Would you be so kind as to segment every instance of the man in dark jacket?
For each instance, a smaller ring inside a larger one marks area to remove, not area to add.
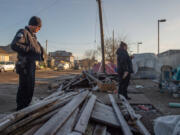
[[[35,80],[35,70],[36,68],[35,61],[43,61],[43,49],[39,42],[37,40],[36,34],[40,29],[42,25],[41,19],[39,17],[33,16],[29,21],[29,25],[24,28],[25,29],[20,29],[16,34],[11,44],[11,48],[18,53],[18,57],[17,55],[18,60],[16,64],[16,71],[19,75],[19,86],[16,99],[17,105],[17,110],[20,110],[28,106],[30,103],[32,99],[34,90]]]
[[[129,84],[130,78],[130,74],[133,73],[132,64],[131,58],[130,57],[127,51],[127,44],[123,42],[121,42],[120,47],[120,49],[119,47],[116,53],[117,55],[117,71],[119,75],[119,82],[118,97],[120,93],[121,94],[127,99],[131,99],[128,97],[127,90]]]

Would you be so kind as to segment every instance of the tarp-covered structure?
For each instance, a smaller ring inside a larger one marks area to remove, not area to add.
[[[141,54],[134,54],[134,57],[132,61],[133,64],[134,76],[138,78],[153,79],[157,78],[160,74],[161,67],[162,65],[159,61],[156,55],[152,53],[143,53]]]
[[[155,135],[179,135],[180,133],[180,115],[169,115],[165,116],[159,117],[154,120],[154,129]]]
[[[109,74],[117,74],[116,69],[116,65],[110,62],[106,62],[105,67],[106,73]],[[94,65],[92,70],[94,71],[92,72],[98,73],[99,72],[103,72],[103,70],[102,63],[99,63]]]
[[[172,78],[174,79],[172,80],[180,81],[180,66],[179,66],[173,70],[173,74],[174,73]]]

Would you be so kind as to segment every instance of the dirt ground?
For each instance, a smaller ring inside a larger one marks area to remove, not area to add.
[[[16,106],[16,95],[18,87],[18,75],[15,73],[10,71],[8,72],[0,72],[0,114],[6,114],[11,112],[15,110]],[[51,93],[48,89],[48,86],[50,82],[53,82],[57,78],[64,75],[73,74],[77,74],[81,72],[81,71],[74,70],[76,71],[60,71],[62,72],[48,70],[46,71],[36,71],[36,81],[34,95],[34,100],[38,98],[42,98],[45,97]]]
[[[154,127],[154,120],[158,117],[168,115],[179,115],[180,113],[180,108],[172,108],[168,106],[168,103],[171,102],[180,102],[180,98],[175,98],[170,94],[168,92],[160,93],[158,86],[158,84],[152,80],[131,80],[131,84],[128,89],[129,96],[131,97],[131,101],[130,99],[129,102],[136,112],[136,113],[141,115],[142,117],[141,121],[142,121],[146,128],[150,131],[152,135],[154,134],[153,125]],[[99,97],[100,100],[106,104],[111,104],[106,93],[93,92]],[[119,103],[120,103],[118,99],[115,100]],[[144,110],[143,107],[141,110],[142,105],[143,106],[145,106]],[[115,94],[114,97],[117,97]]]
[[[179,115],[180,113],[180,108],[172,108],[168,106],[168,103],[172,102],[179,103],[180,103],[180,98],[176,98],[172,96],[173,95],[167,92],[169,91],[164,91],[164,93],[161,93],[158,87],[158,84],[151,80],[133,80],[132,82],[132,86],[136,86],[139,85],[143,86],[143,88],[135,89],[138,91],[143,93],[149,100],[153,106],[157,109],[164,115]]]
[[[158,85],[155,81],[151,80],[131,80],[131,84],[128,89],[129,95],[132,99],[129,101],[137,113],[141,114],[143,116],[142,120],[145,125],[151,132],[153,135],[153,120],[158,117],[160,116],[167,115],[175,115],[180,114],[180,108],[172,108],[168,106],[169,101],[170,102],[180,102],[180,98],[175,98],[170,94],[168,92],[160,93],[158,86]],[[16,105],[16,96],[18,85],[18,76],[16,73],[12,72],[7,72],[1,73],[0,71],[0,117],[2,117],[4,113],[5,114],[11,113],[11,112],[15,111]],[[37,71],[36,74],[36,84],[35,86],[34,101],[36,98],[41,99],[52,93],[48,89],[48,85],[50,82],[54,82],[57,78],[70,74],[78,74],[82,72],[80,71],[60,71],[62,72],[48,70],[44,71]],[[95,92],[99,99],[105,103],[108,102],[108,97],[107,93],[105,93]],[[138,105],[145,105],[150,106],[151,109],[147,111],[142,109],[138,109]]]

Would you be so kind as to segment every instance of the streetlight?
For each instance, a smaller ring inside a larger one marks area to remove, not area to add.
[[[159,37],[160,33],[160,29],[159,31],[160,27],[160,22],[166,22],[166,19],[160,19],[162,20],[158,20],[158,56],[160,52],[160,35]]]
[[[139,45],[143,43],[142,42],[138,42],[137,45],[137,55],[139,52]]]

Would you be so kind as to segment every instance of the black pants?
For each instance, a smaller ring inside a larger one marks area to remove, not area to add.
[[[23,108],[27,107],[30,103],[32,99],[34,90],[35,78],[35,69],[36,67],[35,62],[31,62],[27,63],[26,69],[27,73],[20,73],[19,76],[19,86],[16,99],[17,105],[17,110],[23,109]]]
[[[128,97],[127,90],[130,80],[130,75],[129,73],[125,79],[123,79],[123,74],[119,74],[119,85],[118,94],[122,94],[126,99]]]

